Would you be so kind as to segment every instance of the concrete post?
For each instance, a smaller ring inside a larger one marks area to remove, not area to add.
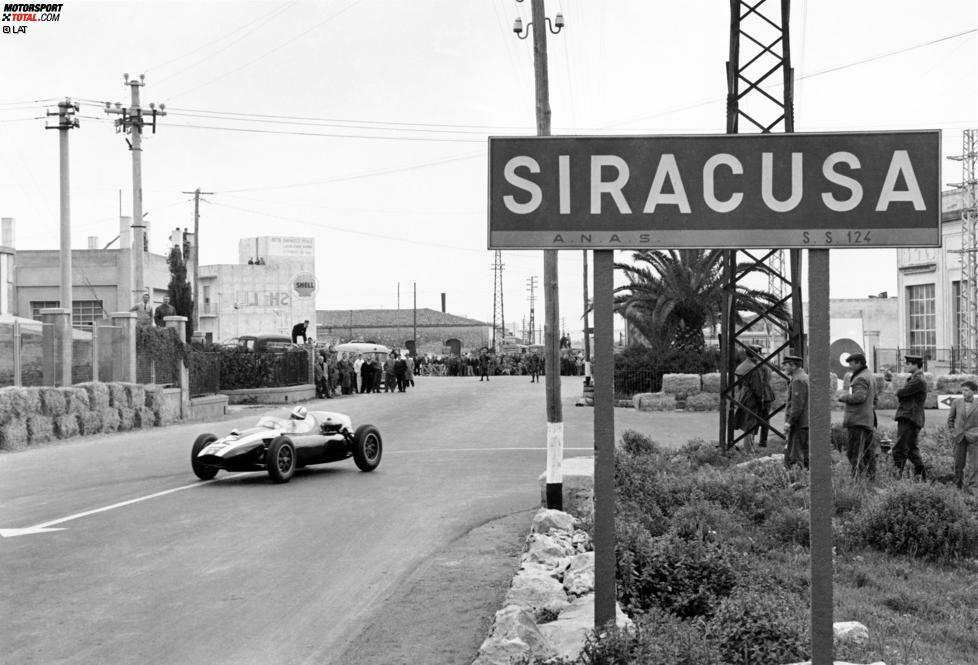
[[[113,326],[120,328],[121,333],[119,338],[113,343],[112,355],[114,359],[112,380],[132,383],[136,383],[136,329],[137,313],[127,311],[125,312],[114,312],[110,314]]]
[[[43,383],[47,386],[58,386],[67,387],[72,385],[71,366],[71,355],[72,333],[70,323],[70,310],[61,308],[41,309],[43,327],[42,334],[42,347],[44,356],[43,369]],[[60,373],[57,363],[61,361]]]
[[[93,325],[91,329],[92,337],[91,355],[92,373],[92,382],[99,382],[99,360],[100,356],[99,351],[100,334],[98,325]]]
[[[22,342],[21,325],[19,321],[15,320],[13,326],[13,386],[22,386],[22,350],[21,346]]]
[[[182,420],[190,417],[190,401],[189,378],[188,367],[182,362],[177,362],[178,381],[181,393],[180,404],[180,416]],[[164,320],[166,328],[175,330],[181,342],[185,340],[186,323],[189,317],[181,316],[165,316]]]

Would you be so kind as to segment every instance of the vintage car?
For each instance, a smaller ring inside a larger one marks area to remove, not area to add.
[[[343,414],[325,411],[309,411],[302,405],[290,411],[278,410],[261,416],[254,427],[232,431],[222,439],[210,433],[199,435],[192,446],[191,463],[194,474],[202,480],[211,480],[221,470],[236,472],[266,470],[273,481],[283,483],[291,479],[297,468],[309,465],[340,461],[352,457],[360,471],[373,471],[379,465],[382,454],[382,439],[379,431],[374,425],[364,424],[354,429],[350,418]]]

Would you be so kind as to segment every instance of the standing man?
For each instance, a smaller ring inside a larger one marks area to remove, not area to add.
[[[898,424],[896,443],[892,451],[893,461],[900,476],[908,459],[913,465],[915,479],[926,480],[925,467],[918,448],[918,435],[925,422],[924,405],[927,393],[927,385],[922,371],[923,357],[914,355],[905,355],[905,370],[911,374],[904,387],[895,392],[900,403],[894,417]]]
[[[353,372],[353,382],[352,388],[354,393],[365,392],[358,388],[358,383],[360,385],[361,369],[364,364],[362,354],[358,354],[352,364]]]
[[[398,355],[394,362],[394,375],[396,382],[398,392],[402,393],[406,391],[407,381],[407,363],[403,356]]]
[[[412,387],[415,387],[414,379],[415,363],[414,358],[409,353],[405,359],[406,367],[406,373],[405,377],[406,383]]]
[[[528,369],[531,376],[531,382],[539,382],[540,372],[540,358],[535,352],[531,352],[528,359]]]
[[[383,366],[384,374],[384,392],[394,392],[396,379],[395,372],[395,353],[391,352],[388,357],[384,362]]]
[[[785,414],[785,433],[787,440],[787,446],[784,458],[784,464],[789,469],[794,465],[801,465],[804,469],[809,469],[809,425],[808,410],[809,378],[802,366],[802,358],[794,355],[784,355],[782,362],[782,368],[790,378]]]
[[[480,372],[480,383],[484,379],[489,382],[489,377],[488,373],[489,369],[489,352],[488,347],[482,347],[478,361]]]
[[[862,352],[848,355],[846,361],[851,372],[849,392],[841,395],[838,399],[845,404],[843,423],[848,432],[848,438],[846,444],[846,452],[851,468],[851,476],[856,477],[863,476],[874,481],[876,472],[876,452],[874,446],[874,432],[876,425],[875,403],[877,398],[874,378],[868,369],[865,356]]]
[[[150,293],[145,291],[142,295],[141,302],[130,308],[130,312],[137,312],[137,326],[154,326],[154,317],[153,315],[154,309],[150,302]]]
[[[176,310],[170,303],[170,299],[168,295],[164,295],[162,304],[155,308],[154,315],[154,322],[157,328],[165,328],[165,317],[176,315]]]
[[[309,320],[304,320],[306,321],[294,325],[291,332],[292,343],[297,344],[298,337],[303,337],[303,345],[308,341],[307,330],[309,324]]]
[[[738,407],[735,413],[734,426],[744,432],[744,451],[750,453],[755,451],[754,435],[758,427],[762,427],[762,444],[766,446],[767,430],[766,413],[767,407],[765,400],[766,393],[765,384],[769,386],[764,369],[759,362],[762,348],[758,346],[751,346],[743,360],[735,369],[735,375],[739,384],[737,395]]]
[[[950,431],[954,449],[954,470],[956,487],[970,494],[978,494],[978,407],[978,403],[973,399],[978,388],[978,384],[970,380],[962,382],[962,397],[955,399],[952,403],[947,425]]]

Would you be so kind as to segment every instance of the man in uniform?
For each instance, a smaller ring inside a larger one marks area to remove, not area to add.
[[[784,457],[784,465],[790,469],[793,465],[800,465],[807,469],[809,465],[809,430],[808,407],[809,381],[808,376],[802,366],[802,358],[794,355],[784,355],[782,362],[782,368],[790,378],[785,414],[785,433],[787,440],[787,445]]]
[[[842,394],[838,399],[845,404],[843,425],[847,430],[846,452],[851,468],[852,477],[864,476],[870,480],[875,479],[876,469],[876,452],[874,446],[874,433],[876,425],[875,405],[877,400],[875,381],[867,366],[865,354],[856,353],[848,356],[846,360],[851,372],[849,391]]]
[[[925,468],[918,447],[918,435],[925,422],[924,405],[927,393],[927,385],[922,371],[923,357],[915,355],[905,355],[905,370],[911,374],[904,387],[895,392],[900,403],[894,417],[898,425],[896,443],[892,451],[893,461],[900,476],[908,459],[914,465],[914,478],[926,480]]]

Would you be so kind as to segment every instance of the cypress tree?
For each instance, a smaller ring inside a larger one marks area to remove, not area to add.
[[[190,285],[187,280],[187,268],[180,246],[173,246],[167,260],[171,276],[168,288],[171,305],[175,308],[177,316],[187,316],[186,331],[186,342],[190,342],[193,331],[193,299]]]

